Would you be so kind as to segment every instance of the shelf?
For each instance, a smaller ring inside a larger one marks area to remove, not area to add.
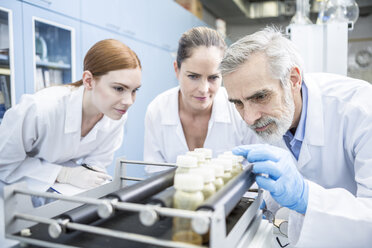
[[[10,76],[10,69],[4,68],[0,68],[0,75],[6,75]]]
[[[71,65],[69,64],[59,63],[53,62],[41,61],[37,61],[36,64],[36,66],[42,67],[46,67],[56,69],[71,69]]]
[[[8,55],[0,54],[0,60],[7,61],[9,60],[9,56]]]
[[[8,55],[0,54],[0,65],[3,65],[1,66],[6,65],[8,68],[9,66],[9,57]]]

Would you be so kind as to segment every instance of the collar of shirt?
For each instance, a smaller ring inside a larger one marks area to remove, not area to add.
[[[224,87],[220,87],[213,101],[211,120],[214,122],[231,123],[227,101],[227,95],[226,91]],[[162,124],[169,125],[177,125],[180,123],[179,112],[179,103],[178,96],[180,88],[178,87],[173,88],[168,104],[169,108],[163,113],[163,117]]]
[[[69,97],[67,97],[66,109],[65,128],[65,133],[70,133],[78,131],[81,129],[82,113],[82,105],[84,89],[84,86],[80,86],[78,89],[71,88],[71,92]],[[71,87],[69,86],[64,86],[67,87]]]
[[[284,135],[283,137],[286,144],[289,149],[296,158],[298,160],[299,155],[302,143],[304,139],[305,133],[305,126],[307,114],[307,110],[308,94],[307,88],[305,83],[303,80],[302,87],[302,107],[300,119],[299,123],[296,129],[296,131],[294,135],[288,130]]]

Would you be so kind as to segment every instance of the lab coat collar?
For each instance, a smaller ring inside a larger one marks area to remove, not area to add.
[[[323,109],[320,89],[317,85],[312,79],[305,76],[304,85],[305,83],[308,91],[308,95],[307,112],[305,128],[305,134],[304,138],[302,142],[301,148],[298,159],[297,161],[291,152],[291,154],[294,162],[296,162],[299,169],[305,166],[311,159],[311,154],[309,148],[310,145],[317,146],[324,146],[324,128]],[[279,143],[275,144],[275,145],[287,150],[289,149],[285,143],[283,138]]]
[[[305,75],[305,81],[308,91],[308,98],[307,117],[305,127],[305,136],[304,140],[306,144],[310,145],[319,146],[324,146],[324,127],[323,108],[323,104],[320,90],[316,83],[312,78]]]
[[[227,101],[227,93],[225,88],[221,86],[217,93],[213,103],[211,119],[215,122],[226,123],[231,123],[231,120],[229,108],[229,104]]]
[[[227,93],[224,87],[220,87],[214,99],[212,109],[211,121],[214,122],[231,123],[231,119],[229,113],[228,104],[226,104]],[[176,125],[180,124],[179,111],[179,101],[178,97],[180,88],[179,86],[172,89],[171,93],[171,97],[170,97],[167,105],[169,110],[163,112],[162,125]]]
[[[302,143],[301,148],[298,159],[298,161],[295,157],[289,150],[289,149],[284,140],[285,139],[282,139],[276,143],[272,144],[278,147],[282,148],[289,151],[289,155],[290,154],[292,158],[294,163],[297,164],[298,168],[300,169],[306,165],[311,159],[311,156],[308,145],[305,139]]]
[[[78,89],[71,88],[71,93],[67,103],[66,109],[65,128],[65,133],[71,133],[76,132],[81,130],[82,112],[82,105],[84,89],[84,86],[80,86]],[[69,87],[71,86],[67,86],[65,87]]]
[[[180,122],[179,119],[179,114],[178,110],[179,110],[178,98],[179,90],[179,86],[176,87],[170,90],[169,95],[168,101],[166,107],[167,105],[168,109],[163,111],[162,114],[163,115],[162,122],[163,125],[176,125]]]
[[[105,114],[96,124],[92,129],[86,136],[81,139],[81,143],[83,144],[91,142],[96,140],[98,131],[101,132],[108,132],[113,129],[108,128],[110,127],[110,119]],[[128,113],[124,114],[127,115],[127,114]],[[124,118],[126,117],[121,117]]]

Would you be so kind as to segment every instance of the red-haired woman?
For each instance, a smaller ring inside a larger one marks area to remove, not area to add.
[[[66,183],[82,188],[92,188],[101,184],[110,177],[106,174],[105,167],[111,164],[115,150],[119,148],[122,142],[123,132],[123,126],[127,118],[127,110],[135,101],[136,92],[141,85],[141,65],[137,56],[129,47],[117,40],[110,39],[97,42],[87,53],[84,60],[84,72],[80,81],[67,85],[45,88],[32,95],[25,94],[18,104],[7,111],[1,124],[0,129],[0,186],[25,181],[29,189],[45,191],[56,182]],[[92,167],[97,171],[90,170],[79,164],[85,164]]]

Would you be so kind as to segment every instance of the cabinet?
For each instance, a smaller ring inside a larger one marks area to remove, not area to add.
[[[2,118],[6,110],[10,108],[12,104],[14,89],[12,89],[15,83],[11,83],[11,72],[10,59],[11,55],[10,48],[10,40],[11,40],[9,28],[10,18],[11,14],[9,10],[4,9],[0,8],[0,119]]]
[[[145,41],[144,35],[147,31],[145,28],[146,19],[145,10],[149,7],[145,4],[152,1],[146,0],[138,0],[134,1],[130,0],[108,0],[104,1],[98,0],[81,0],[82,7],[81,14],[81,18],[85,22],[109,31],[118,35],[128,36],[134,39],[138,39]]]
[[[35,92],[45,87],[50,87],[48,86],[72,82],[72,71],[75,67],[72,62],[72,54],[74,53],[72,50],[72,37],[74,37],[74,30],[69,27],[63,27],[34,18],[34,43],[35,77]]]
[[[58,13],[63,15],[77,19],[81,18],[80,17],[80,8],[81,2],[77,0],[23,0],[25,3],[39,7],[49,11],[52,12]]]
[[[184,32],[193,27],[192,18],[192,14],[186,10],[181,6],[173,1],[165,0],[160,0],[158,1],[149,1],[146,10],[146,14],[149,18],[148,26],[148,39],[152,41],[155,45],[166,50],[173,52],[177,50],[178,45],[178,41],[182,34]],[[163,7],[158,7],[161,5]]]
[[[26,84],[25,93],[32,93],[42,88],[57,84],[68,83],[76,81],[77,75],[76,64],[81,65],[82,61],[80,52],[77,56],[76,51],[80,51],[80,23],[70,18],[24,3],[23,6],[23,24],[25,40],[24,45],[25,53],[24,51],[25,65],[24,63],[25,74],[28,75],[25,80]]]
[[[24,92],[24,76],[22,67],[23,65],[22,57],[23,53],[23,47],[22,43],[23,35],[21,28],[15,28],[22,26],[21,17],[22,19],[21,3],[17,1],[0,1],[0,123],[6,109],[15,104],[16,102]]]

